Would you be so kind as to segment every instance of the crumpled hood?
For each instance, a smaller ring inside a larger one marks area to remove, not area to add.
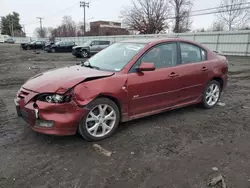
[[[77,45],[79,46],[75,46],[71,49],[82,48],[87,48],[89,46],[83,45]]]
[[[68,89],[74,87],[74,86],[88,78],[99,77],[104,77],[111,76],[115,73],[111,72],[107,72],[80,66],[79,65],[75,65],[75,66],[66,67],[58,69],[55,69],[42,73],[30,78],[22,87],[29,90],[40,93],[52,92],[52,93],[57,91],[58,89],[63,88]]]

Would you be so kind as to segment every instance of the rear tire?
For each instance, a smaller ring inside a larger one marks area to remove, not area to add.
[[[206,109],[211,109],[215,107],[219,101],[220,100],[221,92],[221,86],[219,82],[215,80],[211,80],[213,81],[210,81],[207,85],[203,94],[202,103],[203,107]]]
[[[102,140],[109,137],[114,133],[118,126],[120,121],[120,112],[118,106],[111,100],[107,98],[98,98],[88,104],[87,108],[90,109],[88,114],[82,119],[80,124],[78,128],[78,131],[83,138],[88,141],[97,141]]]

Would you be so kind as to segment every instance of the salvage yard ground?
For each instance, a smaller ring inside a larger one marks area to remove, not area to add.
[[[21,120],[17,119],[13,100],[19,88],[29,77],[46,70],[69,65],[73,65],[81,60],[74,57],[69,53],[49,54],[45,52],[38,54],[28,51],[20,50],[19,45],[0,45],[0,187],[7,188],[28,188],[32,187],[39,188],[154,188],[206,188],[210,178],[222,173],[229,188],[250,188],[250,182],[250,58],[244,57],[228,57],[230,65],[229,83],[225,93],[222,98],[222,102],[226,103],[225,107],[219,106],[212,110],[206,110],[193,106],[153,116],[122,124],[115,135],[110,138],[97,143],[106,149],[114,153],[109,157],[100,154],[91,146],[95,143],[86,142],[79,136],[59,137],[42,135],[33,131]],[[213,167],[217,167],[219,171],[212,171]]]

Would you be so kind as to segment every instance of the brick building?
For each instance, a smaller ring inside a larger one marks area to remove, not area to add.
[[[90,22],[90,34],[93,36],[101,36],[106,35],[104,36],[111,35],[128,35],[129,33],[126,29],[121,27],[121,23],[117,22],[101,21],[96,21],[94,22]]]

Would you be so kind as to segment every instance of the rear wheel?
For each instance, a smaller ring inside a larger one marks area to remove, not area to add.
[[[120,114],[119,109],[115,103],[113,101],[106,98],[98,98],[89,104],[88,107],[90,109],[88,114],[82,120],[79,126],[79,131],[80,135],[88,141],[98,141],[107,138],[113,134],[118,126],[120,119]]]
[[[221,86],[219,82],[215,80],[213,80],[208,83],[206,88],[203,94],[203,101],[202,101],[204,108],[209,109],[210,109],[216,106],[216,105],[219,101],[221,94]]]
[[[82,57],[84,58],[88,58],[89,56],[89,54],[87,50],[83,50],[81,53]]]

